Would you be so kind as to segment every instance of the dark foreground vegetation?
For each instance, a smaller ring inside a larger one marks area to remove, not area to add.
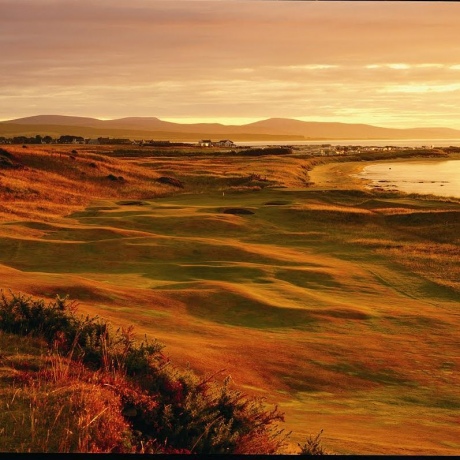
[[[136,344],[132,328],[114,330],[108,323],[98,318],[77,317],[75,305],[60,297],[48,304],[41,300],[14,294],[6,295],[2,292],[0,303],[0,342],[5,353],[0,357],[12,367],[10,392],[2,391],[4,407],[0,416],[0,443],[2,451],[59,452],[174,453],[220,454],[224,453],[271,454],[279,452],[288,436],[279,426],[284,416],[277,409],[267,410],[260,399],[251,398],[231,388],[230,377],[217,383],[216,375],[200,378],[188,370],[180,370],[172,365],[162,352],[163,346],[157,342]],[[17,351],[27,343],[16,336],[28,336],[28,345],[38,353],[34,360],[8,360],[8,348],[16,344],[16,357],[21,356]],[[318,436],[309,440],[301,447],[301,453],[323,453]]]

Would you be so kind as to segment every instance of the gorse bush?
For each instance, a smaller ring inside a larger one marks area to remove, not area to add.
[[[87,370],[85,378],[98,388],[111,392],[120,404],[118,412],[114,416],[120,426],[120,416],[131,429],[129,436],[124,434],[122,444],[118,437],[116,445],[90,444],[98,451],[119,451],[146,453],[179,453],[220,454],[225,453],[268,454],[277,453],[284,446],[287,436],[277,425],[284,417],[276,407],[270,411],[266,410],[262,400],[249,397],[231,388],[231,379],[227,378],[221,383],[217,382],[215,376],[200,378],[190,370],[181,370],[174,367],[162,352],[163,346],[157,342],[135,343],[133,328],[115,330],[107,323],[98,318],[77,317],[75,305],[64,298],[57,297],[55,301],[47,304],[43,301],[11,293],[8,297],[2,292],[0,302],[0,329],[9,333],[42,337],[46,342],[52,355],[76,361]],[[85,443],[68,444],[68,451],[85,451]],[[37,373],[41,379],[53,377],[56,381],[57,372],[41,371]],[[83,410],[84,401],[79,397],[79,414]],[[86,429],[94,424],[91,420],[81,426]],[[50,451],[45,444],[40,445],[40,451]],[[99,422],[108,425],[107,414]],[[73,429],[78,429],[78,424],[72,424]],[[101,405],[101,411],[108,411]]]
[[[299,455],[308,456],[324,455],[328,455],[328,454],[323,447],[320,439],[323,431],[322,429],[319,434],[314,437],[310,436],[303,445],[298,444],[300,451]]]
[[[43,300],[33,300],[20,295],[16,295],[12,294],[8,299],[2,291],[0,305],[0,326],[3,331],[21,335],[28,335],[43,336],[50,344],[62,334],[69,334],[76,329],[75,319],[72,314],[64,313],[66,309],[66,299],[57,298],[55,303],[46,306]],[[73,311],[72,305],[68,311]]]
[[[110,325],[97,317],[77,318],[76,313],[76,304],[67,302],[67,298],[57,297],[55,301],[47,304],[41,299],[34,299],[21,295],[12,294],[8,298],[2,291],[0,302],[0,327],[3,331],[15,334],[36,336],[43,337],[52,348],[61,353],[71,353],[73,357],[78,359],[93,369],[124,369],[129,376],[137,373],[148,372],[149,362],[164,347],[157,342],[153,343],[144,342],[139,346],[135,345],[132,327],[125,329],[121,328],[114,331]]]

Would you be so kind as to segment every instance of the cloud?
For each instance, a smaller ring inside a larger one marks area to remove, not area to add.
[[[308,71],[323,70],[336,69],[340,66],[332,64],[301,64],[299,65],[294,65],[275,67],[275,69],[291,71]]]
[[[361,120],[366,112],[384,114],[393,123],[390,113],[406,113],[415,119],[420,106],[405,96],[425,97],[432,110],[439,110],[451,124],[452,109],[447,107],[446,97],[457,97],[456,82],[460,65],[455,57],[460,55],[460,34],[457,23],[460,12],[460,4],[428,2],[413,4],[409,2],[283,2],[240,1],[237,5],[232,1],[104,0],[0,0],[0,47],[2,51],[2,71],[0,75],[0,119],[39,113],[62,112],[93,116],[105,116],[230,117],[263,118],[271,116],[303,117],[312,114],[319,117],[354,117]]]
[[[455,83],[453,84],[440,84],[436,85],[420,84],[415,84],[399,85],[389,86],[379,90],[384,93],[410,93],[414,94],[437,93],[447,93],[456,92],[460,90],[460,83]]]
[[[406,70],[411,68],[411,66],[407,64],[397,63],[399,64],[388,64],[388,67],[392,69],[399,70]]]

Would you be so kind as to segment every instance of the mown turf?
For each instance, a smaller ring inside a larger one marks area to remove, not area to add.
[[[294,443],[324,428],[323,443],[338,453],[385,454],[453,454],[458,452],[458,425],[456,421],[459,354],[457,335],[458,326],[459,273],[458,228],[460,205],[399,196],[381,196],[362,191],[295,189],[298,170],[284,171],[275,161],[205,158],[198,164],[176,159],[149,160],[147,168],[157,165],[157,174],[173,174],[187,185],[183,194],[159,198],[106,197],[69,214],[68,218],[43,224],[27,219],[1,224],[0,267],[4,287],[47,297],[66,294],[79,301],[82,311],[99,314],[119,324],[134,324],[139,333],[159,338],[176,361],[208,373],[224,367],[237,384],[279,403],[286,412],[287,427],[294,430]],[[265,188],[261,190],[234,190],[238,168],[242,178],[259,171],[292,188]],[[225,209],[249,209],[253,214],[225,214]],[[204,173],[219,176],[214,182],[205,180]],[[201,181],[191,173],[201,168]]]

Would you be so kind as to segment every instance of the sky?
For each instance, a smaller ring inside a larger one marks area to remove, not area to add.
[[[137,116],[150,116],[176,122],[218,122],[226,124],[241,124],[273,117],[369,124],[397,128],[444,126],[460,130],[460,2],[399,2],[222,0],[0,0],[0,120],[43,114],[57,114],[110,119]]]

